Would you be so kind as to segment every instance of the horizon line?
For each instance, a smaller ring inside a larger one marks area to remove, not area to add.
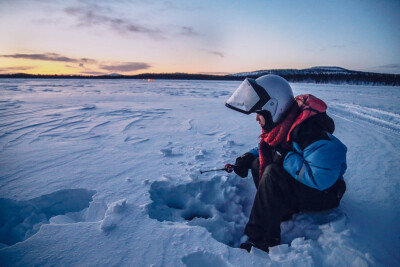
[[[281,71],[313,71],[314,68],[317,72],[319,69],[326,68],[334,70],[339,71],[353,72],[364,73],[383,74],[390,75],[400,75],[400,73],[377,72],[375,71],[366,71],[352,70],[341,67],[333,66],[316,66],[302,69],[290,68],[265,69],[252,71],[232,72],[196,72],[192,73],[188,72],[146,72],[134,74],[123,74],[115,72],[111,73],[90,73],[60,74],[55,74],[47,73],[43,74],[24,72],[15,72],[1,73],[0,69],[0,76],[9,75],[20,75],[43,76],[75,76],[86,77],[117,76],[129,76],[152,75],[190,75],[213,76],[222,77],[235,75],[242,74],[257,75],[256,72]],[[332,74],[336,73],[333,70]]]

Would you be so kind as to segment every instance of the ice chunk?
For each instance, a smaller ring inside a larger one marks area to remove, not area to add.
[[[119,215],[125,211],[126,207],[127,200],[125,199],[121,199],[108,205],[108,208],[106,212],[105,216],[100,225],[100,228],[102,231],[107,233],[113,230],[117,225],[120,219]]]

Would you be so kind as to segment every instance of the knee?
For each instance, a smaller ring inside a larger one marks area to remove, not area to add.
[[[274,177],[278,176],[282,169],[279,165],[275,163],[270,163],[272,164],[267,165],[263,173],[262,177],[270,178],[270,179]]]
[[[261,183],[268,184],[270,184],[270,186],[281,186],[287,183],[288,181],[287,182],[288,175],[280,165],[275,163],[273,163],[268,165],[265,169],[261,178]]]

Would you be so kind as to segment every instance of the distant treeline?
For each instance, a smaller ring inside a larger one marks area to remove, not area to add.
[[[375,85],[400,86],[400,74],[386,74],[350,71],[347,73],[300,73],[288,73],[284,71],[275,70],[273,71],[267,71],[261,74],[253,75],[250,72],[248,76],[240,75],[227,75],[223,76],[199,74],[174,73],[170,73],[129,75],[104,75],[94,76],[72,75],[36,75],[19,73],[21,74],[0,74],[0,78],[19,78],[42,79],[147,79],[160,79],[183,80],[235,80],[242,81],[247,77],[255,79],[262,75],[269,73],[273,73],[282,76],[290,82],[302,83],[329,83],[340,84]]]
[[[367,85],[375,85],[396,86],[400,86],[400,75],[394,74],[363,73],[311,73],[313,74],[307,73],[309,74],[282,74],[280,75],[290,82],[299,83],[303,82],[310,83],[322,83],[326,84],[330,83],[337,84],[344,84]],[[253,78],[257,78],[260,76],[248,76]]]

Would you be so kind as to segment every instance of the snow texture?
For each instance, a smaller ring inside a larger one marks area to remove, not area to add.
[[[123,213],[126,208],[126,204],[127,200],[125,199],[121,199],[123,200],[120,200],[110,204],[105,214],[105,216],[100,225],[101,230],[106,233],[112,231],[117,225],[120,218],[120,214]]]
[[[71,218],[63,214],[78,212],[88,207],[91,200],[96,191],[83,189],[71,189],[69,190],[60,190],[56,192],[25,201],[20,201],[4,198],[0,198],[0,228],[0,243],[11,245],[24,240],[28,238],[37,232],[42,224],[49,223],[49,219],[55,221],[68,223],[75,221]],[[66,219],[62,220],[62,214]]]
[[[158,80],[153,82],[134,80],[67,80],[1,79],[0,84],[0,233],[0,266],[400,266],[400,194],[399,164],[400,138],[400,87],[292,84],[295,95],[311,93],[327,102],[328,112],[336,122],[336,135],[348,148],[348,169],[344,178],[347,184],[347,191],[339,208],[320,213],[302,213],[281,224],[282,244],[270,249],[269,254],[254,248],[250,253],[237,248],[244,239],[243,232],[256,191],[251,177],[243,179],[232,173],[212,172],[200,174],[199,170],[220,168],[257,145],[260,129],[253,115],[246,116],[225,107],[225,101],[241,83],[230,81],[178,81]]]

